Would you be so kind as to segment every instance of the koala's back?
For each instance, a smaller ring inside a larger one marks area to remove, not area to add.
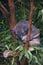
[[[24,29],[25,27],[27,30],[28,26],[28,21],[22,21],[24,20],[20,21],[16,24],[15,29],[18,30],[19,30],[23,31]],[[22,30],[22,29],[23,29],[23,30]]]

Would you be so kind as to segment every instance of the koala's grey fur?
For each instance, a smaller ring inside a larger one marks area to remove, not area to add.
[[[14,30],[15,35],[16,33],[16,39],[21,40],[24,42],[26,42],[26,40],[28,32],[28,21],[23,21],[23,20],[19,22],[18,22],[15,27]],[[40,36],[39,38],[40,33],[39,29],[37,29],[33,24],[32,26],[30,38],[30,42],[29,40],[30,45],[36,45],[40,44]]]

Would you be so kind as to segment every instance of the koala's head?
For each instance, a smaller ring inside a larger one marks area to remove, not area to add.
[[[19,21],[21,22],[17,23],[14,29],[14,32],[16,36],[16,39],[20,40],[24,42],[26,42],[27,35],[28,33],[28,21]],[[30,45],[33,45],[41,43],[40,42],[39,36],[40,34],[39,29],[38,29],[34,26],[32,24],[32,28],[30,38],[30,42],[29,40]]]
[[[26,25],[28,25],[27,21],[19,21],[21,22],[17,23],[14,29],[14,32],[16,36],[16,39],[21,40],[22,40],[22,38],[26,35],[27,35],[28,30],[28,26]]]

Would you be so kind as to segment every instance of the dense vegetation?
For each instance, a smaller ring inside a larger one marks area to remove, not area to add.
[[[39,46],[34,48],[34,51],[28,53],[27,50],[23,49],[23,51],[20,52],[20,55],[19,60],[21,61],[22,58],[24,54],[24,50],[25,51],[25,54],[28,60],[26,61],[28,61],[28,65],[43,65],[43,0],[34,0],[35,10],[34,10],[32,23],[38,28],[40,29],[40,45]],[[3,14],[2,13],[1,11],[0,13],[0,65],[16,65],[14,62],[14,57],[11,57],[7,59],[4,58],[3,55],[4,50],[15,50],[16,47],[17,51],[19,49],[20,50],[21,49],[22,50],[23,46],[22,48],[22,44],[20,47],[18,44],[18,41],[16,41],[16,45],[14,45],[14,41],[13,41],[11,33],[6,23],[6,20]],[[30,9],[30,5],[29,7],[30,3],[29,0],[16,0],[14,1],[15,5],[15,9],[16,19],[17,23],[18,21],[23,19],[28,20],[29,13]],[[9,7],[7,1],[8,0],[1,0],[2,3],[7,9],[9,12]],[[19,46],[19,47],[17,50],[18,45]],[[26,55],[26,53],[27,53],[27,54]]]

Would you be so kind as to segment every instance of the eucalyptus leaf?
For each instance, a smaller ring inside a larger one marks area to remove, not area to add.
[[[15,51],[19,50],[22,51],[23,50],[23,46],[21,45],[20,45],[15,49]]]
[[[23,50],[20,54],[19,59],[21,61],[23,57],[24,53],[24,52]]]

